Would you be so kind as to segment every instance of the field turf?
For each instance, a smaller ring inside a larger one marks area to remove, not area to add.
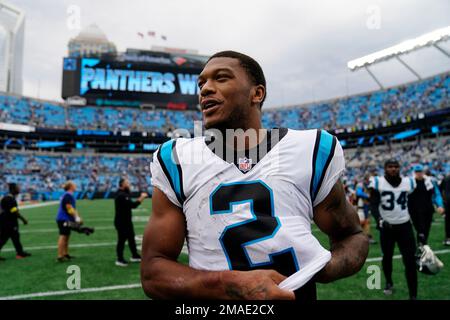
[[[116,233],[113,224],[113,200],[83,200],[76,203],[86,225],[96,227],[95,233],[90,236],[73,233],[70,241],[71,247],[70,254],[76,257],[71,262],[63,263],[56,262],[56,245],[58,234],[55,219],[57,204],[35,208],[23,209],[22,214],[30,220],[27,226],[20,225],[21,237],[24,248],[32,254],[31,258],[16,260],[11,242],[7,243],[0,253],[6,260],[0,262],[0,298],[59,299],[147,299],[140,286],[139,264],[131,264],[125,268],[114,266]],[[351,277],[328,284],[318,284],[318,299],[383,300],[404,299],[408,297],[403,265],[400,258],[394,260],[394,278],[395,289],[394,294],[388,297],[384,296],[382,290],[385,283],[381,274],[381,289],[368,290],[366,282],[369,276],[367,269],[371,264],[381,268],[381,254],[379,244],[370,245],[369,260],[359,273]],[[442,245],[444,226],[443,218],[436,214],[432,228],[429,242],[434,251],[443,251],[438,255],[445,265],[444,269],[436,276],[429,276],[419,273],[419,299],[450,299],[450,248]],[[151,211],[151,200],[146,200],[142,206],[133,211],[136,235],[142,234]],[[81,271],[81,291],[68,291],[66,282],[70,275],[66,272],[69,265],[78,265]],[[327,237],[319,231],[316,226],[312,226],[313,234],[328,248]],[[182,253],[179,260],[187,264],[188,257]],[[129,258],[130,252],[126,246],[125,257]],[[378,232],[373,228],[374,235],[378,238]]]

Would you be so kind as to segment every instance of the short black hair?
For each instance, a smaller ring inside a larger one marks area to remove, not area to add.
[[[384,167],[385,168],[389,165],[393,165],[400,166],[399,162],[397,161],[399,160],[393,159],[389,159],[385,162]]]
[[[122,177],[121,179],[120,177],[119,184],[119,188],[122,187],[123,183],[125,182],[126,178]]]
[[[228,50],[226,51],[217,52],[208,59],[206,63],[215,58],[230,58],[237,59],[247,74],[254,85],[263,85],[265,89],[265,94],[260,104],[261,108],[267,95],[266,79],[265,78],[264,73],[261,67],[258,62],[249,56],[235,51]]]
[[[11,194],[17,194],[18,189],[18,185],[15,183],[9,183],[8,186],[10,195]]]

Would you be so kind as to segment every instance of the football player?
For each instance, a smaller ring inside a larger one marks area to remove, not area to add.
[[[393,293],[392,263],[395,244],[398,244],[402,257],[405,268],[405,272],[409,291],[409,297],[413,300],[417,298],[417,275],[415,258],[416,246],[413,230],[408,209],[408,195],[415,189],[416,185],[414,178],[400,176],[400,166],[398,161],[394,159],[386,161],[384,167],[385,175],[382,177],[376,176],[372,177],[369,187],[370,189],[371,203],[378,207],[372,211],[377,222],[377,227],[380,231],[380,243],[383,257],[382,260],[383,271],[385,276],[386,284],[384,292],[387,296]]]
[[[344,170],[343,150],[336,138],[325,131],[320,130],[262,129],[261,107],[266,96],[266,84],[263,72],[258,63],[250,57],[233,51],[225,51],[213,55],[206,64],[198,79],[200,92],[199,99],[207,132],[205,136],[189,139],[181,138],[164,143],[155,153],[151,166],[154,189],[151,218],[144,234],[141,279],[145,293],[154,298],[274,299],[316,300],[316,282],[328,282],[354,274],[360,270],[368,254],[368,239],[362,232],[357,213],[346,199],[343,187],[339,180]],[[331,251],[324,249],[310,231],[312,220],[330,237]],[[186,239],[188,248],[189,266],[176,262]]]

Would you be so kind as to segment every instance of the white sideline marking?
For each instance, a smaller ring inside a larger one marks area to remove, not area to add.
[[[30,220],[30,224],[48,224],[53,223],[51,224],[56,224],[56,222],[54,218],[48,219],[34,219]],[[89,218],[88,221],[89,223],[94,222],[108,222],[112,223],[114,222],[114,218],[113,217],[111,218]],[[55,216],[56,218],[56,214],[55,212]],[[84,216],[83,218],[85,218]]]
[[[58,230],[58,229],[55,225],[55,228],[36,229],[29,230],[25,230],[23,229],[28,227],[21,228],[20,234],[40,233],[57,232]],[[103,226],[97,227],[93,226],[93,227],[96,231],[99,230],[112,230],[116,228],[113,226]],[[138,221],[135,223],[139,223],[144,221]]]
[[[77,244],[70,244],[71,249],[72,248],[76,248],[95,247],[110,246],[114,246],[117,244],[114,242],[105,242],[103,243],[97,243]],[[27,247],[25,248],[27,251],[42,250],[53,249],[57,249],[57,245],[49,245],[45,246]],[[13,248],[6,248],[1,251],[3,252],[13,252],[16,250]]]
[[[109,291],[126,289],[141,288],[141,284],[139,284],[120,285],[90,288],[75,290],[66,290],[56,291],[42,292],[26,294],[9,296],[0,297],[0,300],[13,300],[33,298],[39,297],[56,296],[84,293],[96,292]]]
[[[22,234],[39,233],[58,232],[58,228],[56,227],[54,228],[43,229],[25,230],[21,229],[20,233]],[[116,228],[113,226],[104,226],[102,227],[94,227],[96,231],[99,230],[110,230]]]
[[[54,205],[60,203],[57,201],[50,201],[48,202],[44,202],[35,204],[31,204],[22,206],[19,206],[19,210],[29,209],[34,208],[47,206]]]
[[[366,259],[366,263],[369,262],[382,261],[382,257],[373,257],[375,258],[370,258]],[[450,249],[444,249],[442,250],[437,250],[433,252],[436,254],[445,254],[450,252]],[[399,255],[395,255],[394,254],[393,259],[399,259],[403,256]]]
[[[71,294],[84,293],[97,292],[118,290],[127,289],[140,288],[142,284],[131,284],[127,285],[119,285],[93,288],[89,288],[77,290],[66,290],[34,293],[18,295],[0,297],[0,300],[15,300],[33,298],[39,297],[56,296],[67,295]],[[99,243],[97,244],[89,244],[85,245],[81,244],[75,244],[71,247],[88,247],[104,245],[110,245],[116,243]],[[381,261],[383,257],[367,258],[366,261],[367,262]],[[437,254],[445,254],[450,252],[450,249],[446,249],[442,250],[433,251]],[[36,250],[41,249],[56,248],[56,246],[48,246],[46,247],[40,247],[28,248]],[[396,259],[400,259],[402,255],[396,255],[392,258]],[[185,244],[183,250],[187,249]],[[11,250],[4,250],[7,251],[13,251]]]
[[[33,218],[30,223],[31,224],[43,224],[56,223],[54,219],[35,219]],[[112,218],[88,218],[87,220],[89,223],[94,222],[108,222],[113,223],[114,221],[114,217],[110,217]],[[149,218],[149,216],[133,216],[132,219],[133,222],[148,222]]]
[[[75,244],[71,244],[70,247],[75,248],[101,247],[104,246],[115,246],[117,242],[106,242],[102,243],[97,243]],[[57,249],[57,245],[49,245],[47,246],[43,246],[29,247],[25,248],[30,251],[34,250],[38,250]],[[375,257],[371,258],[367,258],[365,262],[372,262],[381,261],[383,257]],[[437,250],[433,252],[436,254],[443,254],[450,253],[450,249],[444,249],[442,250]],[[16,250],[13,248],[5,248],[1,251],[6,252],[12,252]],[[186,242],[182,249],[182,253],[188,254]],[[400,259],[402,255],[394,255],[392,259]],[[136,241],[139,242],[143,240],[140,236],[136,236]],[[55,231],[52,228],[51,231]]]
[[[82,248],[97,247],[101,247],[114,246],[118,243],[114,242],[104,242],[102,243],[91,243],[71,244],[70,247],[73,248]],[[57,249],[57,245],[47,245],[45,246],[26,247],[26,250],[29,251],[42,250]],[[13,252],[16,250],[12,247],[8,248],[6,248],[2,249],[2,252]],[[142,241],[142,240],[141,236],[136,236],[136,240],[138,247],[140,244],[138,243]],[[188,254],[187,247],[185,244],[182,250],[182,253],[187,254]]]

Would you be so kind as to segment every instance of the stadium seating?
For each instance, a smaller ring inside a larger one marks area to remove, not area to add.
[[[367,148],[345,149],[346,165],[347,169],[346,176],[349,180],[362,177],[368,173],[376,172],[378,174],[382,175],[384,162],[389,158],[399,159],[403,175],[412,175],[413,171],[413,166],[420,163],[436,177],[441,180],[445,174],[450,174],[450,162],[447,160],[450,159],[450,137],[442,137],[418,142],[405,142],[398,144],[371,147],[369,153]]]
[[[149,168],[151,157],[147,156],[113,155],[76,155],[56,153],[14,152],[0,152],[0,171],[3,175],[2,180],[8,182],[17,182],[21,184],[25,192],[33,193],[36,198],[57,199],[61,193],[61,187],[66,180],[72,180],[77,184],[80,191],[85,192],[99,191],[104,192],[115,192],[120,176],[128,176],[136,191],[146,191],[151,193],[151,176]],[[365,175],[363,174],[374,172],[382,174],[384,161],[389,157],[400,159],[404,175],[411,175],[413,165],[420,163],[430,169],[431,173],[440,179],[446,174],[450,174],[450,137],[425,140],[418,144],[414,142],[405,142],[389,146],[385,145],[373,147],[367,153],[367,148],[347,149],[345,153],[347,169],[345,175],[348,182]]]
[[[389,89],[317,103],[265,110],[263,114],[263,123],[265,127],[286,127],[295,129],[318,128],[332,129],[369,125],[379,125],[387,121],[393,121],[442,108],[448,107],[450,91],[450,73],[445,73],[420,81]],[[92,106],[80,107],[70,107],[60,104],[35,100],[23,97],[10,96],[0,93],[0,122],[26,124],[42,127],[77,129],[87,129],[153,131],[165,133],[170,130],[178,128],[193,129],[193,121],[201,119],[201,113],[194,111],[186,111],[158,110],[154,111],[126,108],[96,107]]]
[[[394,88],[317,103],[269,110],[263,113],[262,121],[265,127],[286,127],[296,129],[322,128],[332,129],[369,124],[375,125],[390,120],[416,116],[417,114],[448,107],[450,88],[450,72],[423,80]],[[61,185],[69,179],[74,180],[82,192],[102,191],[108,193],[116,190],[119,177],[126,174],[138,190],[151,192],[151,181],[148,156],[116,155],[76,155],[57,153],[40,153],[25,151],[17,152],[5,151],[0,154],[0,178],[7,182],[19,182],[26,190],[38,197],[50,199],[58,197],[61,192]],[[26,124],[50,128],[120,130],[142,130],[163,133],[179,128],[193,129],[193,121],[201,119],[201,114],[195,111],[145,110],[135,108],[87,107],[69,107],[62,104],[8,95],[0,93],[0,122]],[[366,149],[346,149],[347,179],[352,179],[374,171],[381,173],[383,162],[388,156],[401,159],[404,174],[411,174],[411,166],[415,163],[421,162],[437,176],[450,173],[450,137],[411,143],[402,143],[372,147],[368,153]],[[3,185],[0,192],[5,190]]]
[[[151,180],[149,166],[150,160],[148,156],[110,155],[76,155],[52,153],[18,152],[1,152],[0,157],[0,169],[2,181],[21,183],[24,192],[33,193],[35,198],[57,199],[61,193],[61,187],[66,180],[73,180],[77,185],[79,190],[83,192],[91,192],[95,191],[110,192],[117,190],[118,182],[121,176],[127,176],[132,184],[137,190],[151,192]],[[1,188],[2,192],[5,186]]]
[[[287,127],[295,129],[318,128],[342,128],[367,125],[379,125],[386,121],[400,120],[401,118],[412,117],[420,113],[428,112],[449,106],[448,104],[450,93],[450,73],[442,74],[421,81],[398,87],[334,100],[327,102],[323,102],[267,111],[263,113],[263,125],[277,127]]]

